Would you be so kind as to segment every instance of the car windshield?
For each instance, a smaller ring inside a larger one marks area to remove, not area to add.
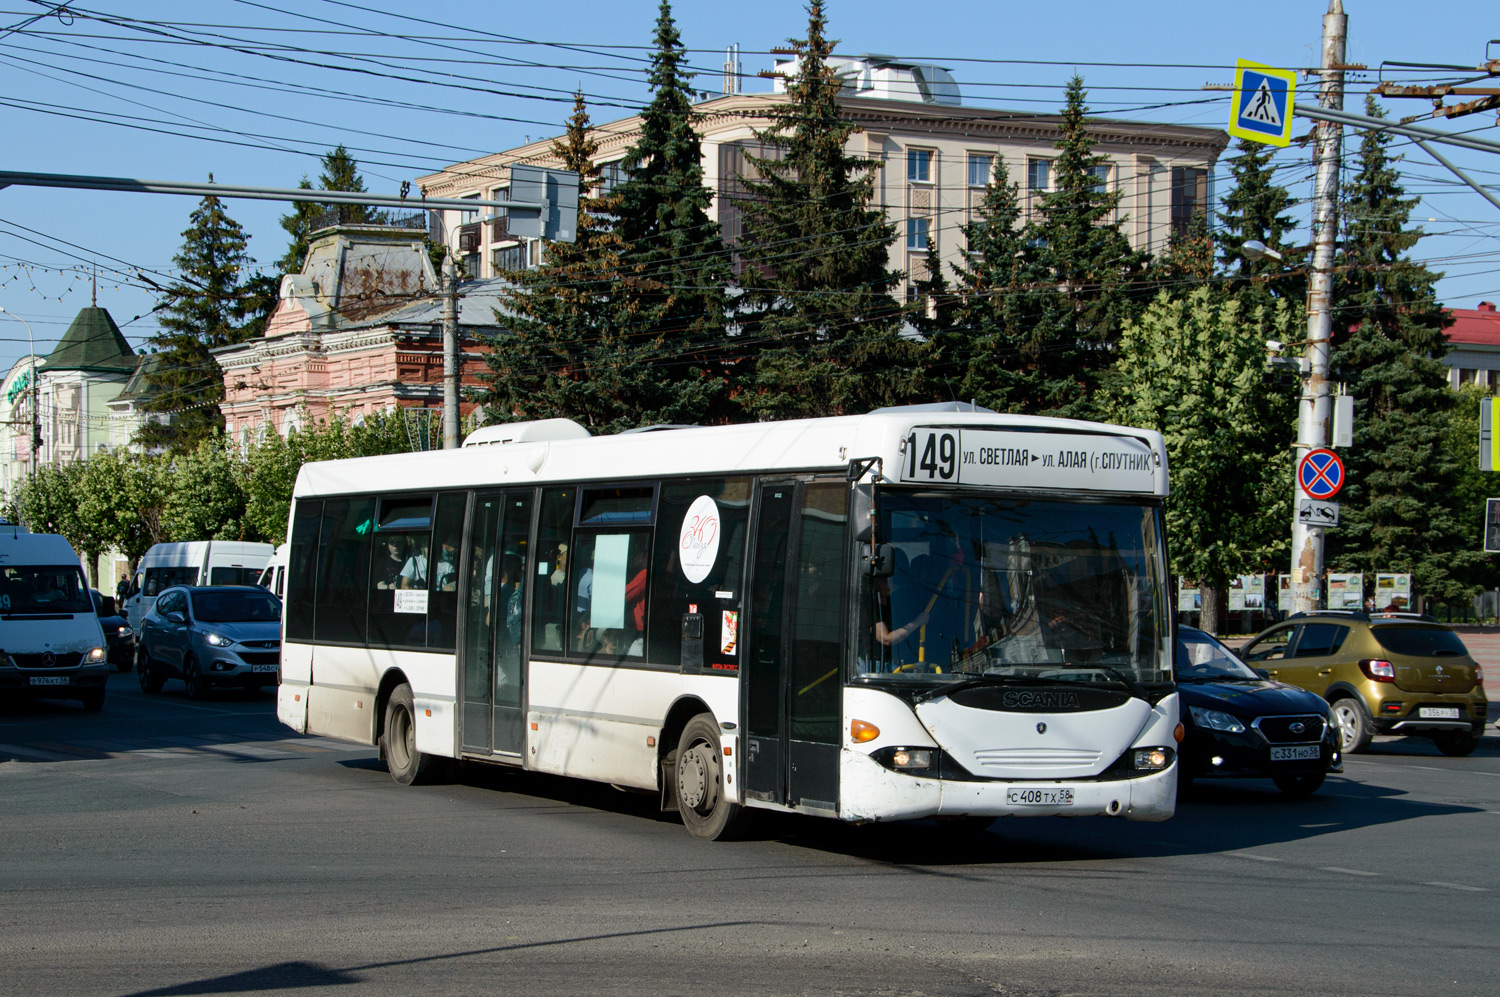
[[[192,605],[194,617],[197,621],[208,623],[241,622],[272,622],[280,620],[280,603],[273,595],[261,589],[247,588],[241,591],[197,592],[192,595]]]
[[[1242,661],[1223,644],[1205,632],[1180,626],[1178,633],[1176,660],[1176,674],[1179,681],[1237,679],[1259,679],[1257,673]]]
[[[1155,505],[1054,500],[890,489],[880,492],[877,541],[891,546],[892,575],[860,578],[861,647],[859,675],[923,683],[984,679],[1116,683],[1170,681],[1159,511]]]
[[[1455,632],[1440,626],[1413,624],[1373,625],[1370,630],[1379,643],[1388,651],[1397,654],[1425,657],[1450,657],[1467,655],[1467,649]]]
[[[0,568],[0,613],[11,615],[38,614],[68,614],[94,611],[94,607],[85,587],[79,568],[75,565],[8,565]]]

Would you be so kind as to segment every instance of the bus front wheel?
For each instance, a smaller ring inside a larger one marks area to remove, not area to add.
[[[694,716],[685,726],[679,740],[675,764],[676,792],[681,818],[688,831],[695,836],[707,840],[729,839],[742,828],[748,815],[742,807],[724,798],[724,765],[717,725],[709,713]]]
[[[430,779],[436,767],[436,758],[417,750],[415,735],[415,714],[413,693],[409,684],[402,684],[392,691],[386,707],[381,747],[389,772],[397,783],[403,785],[419,784]]]

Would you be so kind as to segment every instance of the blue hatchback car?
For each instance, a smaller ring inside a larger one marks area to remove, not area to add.
[[[281,603],[273,594],[256,586],[208,586],[200,587],[174,587],[163,590],[139,624],[137,668],[141,690],[150,693],[159,692],[167,678],[181,678],[191,699],[203,698],[214,687],[260,688],[279,684]]]

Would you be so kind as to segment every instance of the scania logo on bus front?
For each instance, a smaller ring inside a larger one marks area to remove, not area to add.
[[[1024,710],[1046,709],[1051,710],[1080,710],[1080,701],[1077,693],[1069,690],[1007,690],[1002,698],[1003,707]]]

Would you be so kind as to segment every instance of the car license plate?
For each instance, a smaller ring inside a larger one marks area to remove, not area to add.
[[[1419,708],[1419,718],[1426,719],[1460,719],[1460,709],[1456,706],[1425,706]]]
[[[1313,745],[1311,746],[1274,746],[1270,749],[1271,753],[1270,757],[1272,761],[1318,760],[1320,756],[1320,746]]]
[[[1008,788],[1007,793],[1007,804],[1018,805],[1068,806],[1073,805],[1073,788]]]
[[[68,678],[56,676],[34,676],[30,678],[30,685],[35,686],[64,686],[68,684]]]
[[[278,666],[273,664],[255,664],[251,666],[252,673],[275,673]]]

